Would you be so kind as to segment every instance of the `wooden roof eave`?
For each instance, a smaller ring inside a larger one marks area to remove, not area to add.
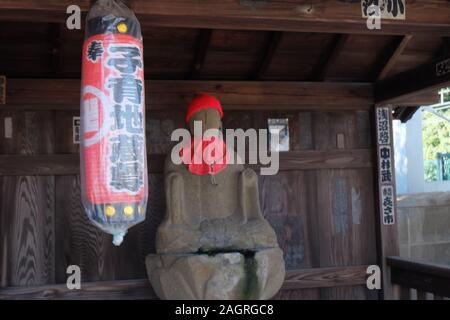
[[[204,0],[200,2],[195,0],[169,0],[162,2],[158,0],[130,0],[126,2],[139,17],[142,24],[159,26],[213,29],[264,30],[304,32],[338,33],[353,34],[391,34],[395,35],[416,34],[438,34],[444,36],[450,35],[450,3],[445,0],[435,0],[431,3],[419,2],[407,3],[406,20],[383,20],[381,30],[368,30],[366,23],[366,18],[362,17],[360,2],[329,1],[322,1],[315,3],[294,2],[287,0],[282,0],[274,2],[228,0],[224,1]],[[57,2],[49,0],[0,0],[0,20],[28,21],[41,22],[64,22],[67,17],[66,10],[68,6],[73,4],[73,0],[62,0]],[[91,0],[81,0],[78,4],[82,12],[86,13],[89,9]]]

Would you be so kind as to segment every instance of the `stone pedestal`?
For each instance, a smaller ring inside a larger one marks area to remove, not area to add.
[[[214,252],[199,254],[159,254],[149,255],[146,259],[147,272],[156,294],[163,299],[214,300],[261,299],[268,299],[276,294],[284,280],[285,272],[282,251],[278,248],[258,250],[254,252],[250,251],[218,253]]]

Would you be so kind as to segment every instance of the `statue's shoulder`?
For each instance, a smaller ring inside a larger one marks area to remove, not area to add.
[[[227,147],[227,150],[229,158],[229,169],[237,172],[241,172],[245,170],[245,166],[243,163],[242,158],[239,156],[240,155],[233,150],[232,150]]]
[[[182,172],[185,167],[183,164],[178,164],[178,165],[173,162],[171,158],[171,153],[170,153],[166,156],[164,164],[164,171],[165,173],[172,172]]]

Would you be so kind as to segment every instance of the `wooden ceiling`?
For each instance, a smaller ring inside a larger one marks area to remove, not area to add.
[[[358,82],[375,82],[382,72],[385,78],[416,67],[434,58],[442,47],[443,37],[435,35],[418,35],[411,37],[388,35],[370,35],[265,31],[178,28],[143,26],[145,69],[147,79],[164,80],[170,79],[233,80],[327,81]],[[6,22],[0,20],[0,73],[12,78],[79,78],[81,67],[81,51],[83,39],[83,30],[67,30],[64,25],[53,23]],[[389,61],[394,54],[395,61]],[[389,68],[383,71],[389,63]],[[400,45],[400,52],[396,52]]]

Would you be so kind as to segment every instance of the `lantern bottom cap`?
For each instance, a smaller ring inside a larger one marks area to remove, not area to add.
[[[120,246],[123,241],[124,235],[125,237],[126,232],[120,231],[122,232],[120,232],[113,234],[113,244],[116,246]]]

